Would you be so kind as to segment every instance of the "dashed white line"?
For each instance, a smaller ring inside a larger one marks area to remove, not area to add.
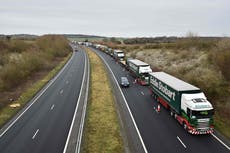
[[[50,109],[51,110],[53,110],[54,106],[54,104],[53,104]]]
[[[33,139],[34,139],[39,131],[39,129],[37,129],[32,138]]]
[[[67,84],[70,82],[67,80],[66,83]]]
[[[141,94],[144,95],[144,92],[142,91],[141,90]]]
[[[230,150],[230,147],[228,146],[215,135],[212,133],[211,135],[217,140],[224,146],[229,150]]]
[[[178,136],[177,137],[177,138],[183,146],[185,149],[186,147],[186,146]]]
[[[60,92],[60,94],[63,94],[64,90],[63,92],[63,88]]]

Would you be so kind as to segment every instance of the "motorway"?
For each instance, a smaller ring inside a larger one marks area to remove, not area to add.
[[[1,130],[0,135],[0,153],[62,153],[65,147],[73,118],[75,112],[75,108],[79,105],[77,104],[79,95],[81,90],[83,78],[85,72],[86,62],[87,57],[84,51],[80,50],[73,53],[72,57],[62,70],[60,71],[58,75],[49,82],[29,103],[21,112],[17,115]]]
[[[153,99],[150,94],[148,87],[139,85],[134,83],[134,79],[129,72],[124,69],[120,64],[116,63],[114,59],[108,55],[102,52],[95,49],[92,49],[106,62],[112,71],[118,82],[122,76],[127,76],[127,77],[131,83],[131,87],[127,88],[122,88],[122,91],[130,109],[137,126],[137,129],[140,133],[141,137],[139,138],[143,140],[143,148],[146,148],[146,150],[142,152],[157,153],[228,153],[230,152],[229,148],[218,141],[214,136],[210,135],[197,135],[199,136],[192,135],[186,132],[183,128],[175,119],[171,117],[168,111],[162,108],[160,114],[155,111],[157,104]],[[131,125],[127,125],[128,127]]]

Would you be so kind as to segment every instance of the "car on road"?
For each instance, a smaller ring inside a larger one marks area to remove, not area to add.
[[[129,81],[128,81],[127,77],[121,77],[120,83],[121,87],[129,87],[130,85]]]

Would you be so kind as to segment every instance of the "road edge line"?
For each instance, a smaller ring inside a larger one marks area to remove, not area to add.
[[[84,81],[83,79],[81,86],[80,92],[78,98],[77,103],[74,114],[71,124],[68,134],[68,135],[65,145],[63,152],[64,153],[66,153],[69,141],[72,131],[74,123],[78,109],[79,103],[83,88]],[[83,78],[84,80],[86,73],[86,61],[85,59],[85,64]],[[86,56],[85,54],[85,58],[86,60]]]
[[[230,150],[230,147],[224,143],[221,139],[216,136],[215,134],[211,133],[212,136],[218,141],[225,147],[229,150]]]
[[[141,142],[143,148],[145,152],[145,153],[149,153],[148,152],[145,146],[145,145],[141,136],[138,128],[134,119],[131,111],[129,107],[125,97],[118,83],[117,79],[116,79],[114,74],[109,66],[102,56],[99,54],[97,55],[100,56],[100,57],[106,65],[107,67],[110,71],[115,81],[117,86],[118,86],[119,91],[120,91],[123,98],[125,102],[127,108],[129,112],[130,116],[132,120],[136,130],[139,138]]]
[[[88,55],[86,53],[87,58],[88,68],[87,75],[88,73],[87,82],[86,89],[86,93],[84,101],[83,112],[80,125],[77,142],[78,144],[78,148],[76,145],[75,153],[80,153],[81,148],[82,136],[84,128],[85,119],[87,106],[88,96],[89,85],[90,71],[90,67]]]

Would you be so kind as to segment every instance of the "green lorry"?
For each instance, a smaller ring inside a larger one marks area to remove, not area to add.
[[[194,134],[209,134],[213,132],[213,120],[214,110],[211,104],[207,99],[202,91],[198,88],[168,74],[163,72],[154,72],[149,74],[150,78],[150,89],[155,100],[160,103],[166,108],[170,111],[171,116],[174,116],[179,122],[189,133]]]
[[[137,59],[135,59],[127,58],[126,61],[126,66],[129,71],[136,77],[136,81],[142,85],[149,85],[149,73],[152,72],[152,69],[151,69],[149,64],[143,62]]]

